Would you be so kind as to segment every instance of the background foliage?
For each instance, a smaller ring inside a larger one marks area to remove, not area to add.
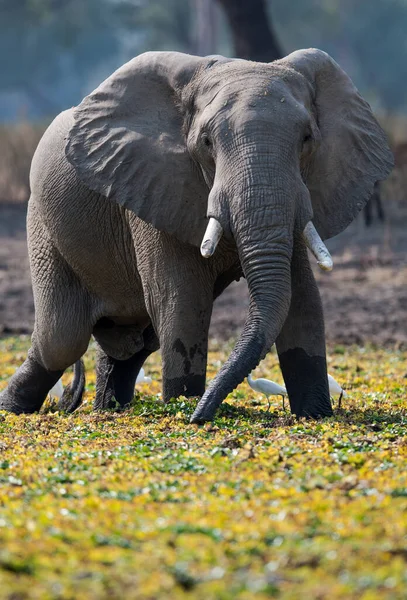
[[[196,30],[194,0],[52,0],[0,0],[0,119],[14,119],[26,114],[30,117],[49,117],[76,103],[101,80],[115,68],[137,53],[151,49],[170,49],[191,52],[196,51]],[[405,111],[407,104],[407,79],[403,75],[407,61],[407,0],[290,0],[268,0],[269,13],[284,53],[300,47],[317,46],[327,51],[342,64],[374,105],[387,110]],[[213,47],[210,52],[233,54],[227,25],[221,11],[217,6],[217,29]]]

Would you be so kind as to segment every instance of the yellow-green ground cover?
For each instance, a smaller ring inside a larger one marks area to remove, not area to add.
[[[90,409],[94,390],[94,352],[87,354],[87,392],[84,404],[72,417],[57,413],[49,402],[41,414],[17,417],[0,412],[0,599],[182,599],[241,599],[277,597],[311,599],[407,599],[407,352],[368,348],[330,348],[329,370],[349,391],[349,397],[333,418],[320,422],[294,421],[276,397],[268,414],[266,401],[244,383],[230,396],[213,425],[200,428],[187,424],[195,403],[182,398],[164,406],[159,402],[160,369],[158,354],[150,358],[145,370],[156,380],[140,389],[130,410],[120,413],[93,414]],[[23,359],[28,345],[27,337],[0,340],[0,390]],[[270,354],[255,374],[281,381],[276,355]],[[231,348],[212,347],[209,374],[211,378]]]

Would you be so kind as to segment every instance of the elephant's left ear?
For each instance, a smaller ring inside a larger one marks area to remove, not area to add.
[[[393,158],[385,134],[375,118],[369,105],[360,95],[349,77],[329,55],[320,50],[309,49],[294,52],[281,61],[302,74],[310,83],[315,107],[317,124],[321,134],[321,142],[307,171],[306,183],[310,192],[314,213],[313,221],[322,239],[330,238],[344,230],[371,197],[375,183],[386,178],[393,167]]]
[[[195,75],[217,60],[210,57],[202,58],[174,52],[148,52],[135,58],[121,67],[106,80],[74,110],[74,124],[69,132],[65,149],[68,160],[74,167],[80,179],[91,189],[101,194],[101,201],[108,198],[129,209],[158,229],[177,236],[181,240],[199,246],[207,224],[206,216],[208,191],[200,171],[194,164],[187,150],[183,128],[185,117],[182,107],[182,94]]]

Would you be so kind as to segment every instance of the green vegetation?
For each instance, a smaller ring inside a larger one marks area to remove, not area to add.
[[[156,381],[138,391],[131,409],[118,413],[91,413],[91,403],[94,392],[93,350],[87,354],[88,382],[84,406],[72,416],[56,413],[50,401],[39,415],[18,417],[0,412],[0,599],[174,599],[327,598],[331,599],[404,599],[407,586],[407,401],[405,392],[407,352],[342,346],[330,348],[329,371],[350,393],[335,417],[321,422],[295,421],[276,397],[268,414],[265,410],[267,402],[244,383],[227,400],[214,423],[200,428],[187,424],[195,402],[182,398],[164,405],[160,402],[158,354],[152,357],[145,369]],[[23,359],[28,345],[28,338],[10,338],[0,342],[0,389]],[[276,355],[271,353],[255,374],[281,381]],[[212,347],[209,374],[212,378],[231,347]]]

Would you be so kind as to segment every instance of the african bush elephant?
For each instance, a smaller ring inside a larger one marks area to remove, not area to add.
[[[28,219],[28,236],[36,314],[32,345],[27,358],[0,397],[0,407],[17,413],[37,411],[62,372],[85,352],[92,332],[102,349],[96,405],[103,401],[104,383],[110,378],[122,404],[133,392],[135,375],[148,354],[160,345],[163,357],[163,399],[183,394],[202,397],[191,421],[209,421],[226,395],[238,385],[276,343],[279,358],[293,414],[315,417],[332,414],[328,389],[322,307],[305,246],[310,245],[318,259],[329,266],[329,255],[321,240],[336,235],[349,224],[371,196],[375,182],[386,177],[392,168],[392,157],[384,133],[347,75],[325,52],[311,49],[297,51],[281,60],[268,64],[215,56],[202,58],[173,52],[150,52],[136,57],[115,72],[76,107],[58,115],[44,135],[33,158]],[[205,392],[208,330],[214,297],[243,271],[247,280],[251,302],[244,329],[231,355]]]

